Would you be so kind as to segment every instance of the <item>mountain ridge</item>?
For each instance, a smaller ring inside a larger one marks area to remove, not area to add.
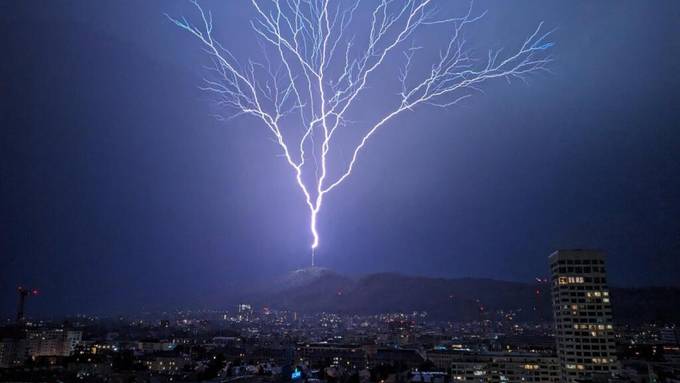
[[[257,305],[306,313],[327,312],[368,315],[390,312],[426,311],[431,318],[441,320],[463,321],[493,319],[510,312],[518,320],[537,321],[550,321],[552,317],[549,283],[532,283],[496,280],[488,278],[457,278],[431,277],[391,272],[372,273],[354,277],[341,274],[327,268],[310,268],[296,270],[281,278],[274,280],[271,286],[262,290],[252,298]],[[610,288],[615,320],[625,323],[648,321],[662,321],[677,322],[680,318],[680,289],[675,287],[619,288]]]

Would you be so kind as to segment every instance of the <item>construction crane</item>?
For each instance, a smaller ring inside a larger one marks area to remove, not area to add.
[[[24,311],[26,298],[29,296],[36,296],[39,294],[39,290],[35,288],[28,289],[22,286],[17,286],[17,290],[19,297],[17,312],[17,323],[22,323],[25,319]]]

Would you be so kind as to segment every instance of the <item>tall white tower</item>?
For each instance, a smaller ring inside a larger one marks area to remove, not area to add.
[[[549,256],[552,279],[552,302],[555,325],[555,332],[557,351],[560,364],[561,381],[566,383],[578,380],[591,380],[606,379],[618,371],[610,297],[607,285],[604,254],[597,250],[558,250]]]

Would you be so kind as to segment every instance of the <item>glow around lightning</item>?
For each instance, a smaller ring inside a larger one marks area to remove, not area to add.
[[[294,174],[296,182],[303,194],[310,214],[311,248],[316,248],[320,242],[316,223],[326,195],[350,176],[370,138],[399,115],[422,105],[450,107],[480,90],[482,84],[492,79],[524,80],[533,72],[545,71],[552,60],[547,51],[554,45],[546,40],[549,34],[541,31],[541,23],[514,51],[490,50],[477,57],[473,57],[463,35],[466,26],[482,18],[485,14],[472,15],[472,5],[464,16],[449,18],[442,16],[431,0],[389,0],[361,2],[318,0],[251,0],[256,16],[250,23],[255,36],[263,51],[263,60],[239,59],[214,37],[212,13],[203,9],[196,1],[191,1],[197,12],[195,23],[186,18],[167,17],[176,25],[198,39],[213,62],[202,89],[215,95],[217,105],[231,112],[231,116],[247,115],[257,118],[269,130]],[[333,164],[345,169],[334,177],[329,174],[329,152],[333,146],[336,131],[350,127],[348,112],[369,86],[374,75],[389,59],[402,59],[399,78],[401,90],[393,107],[368,126],[359,127],[365,132],[351,152],[351,158],[344,164]],[[413,44],[416,32],[421,28],[446,26],[451,36],[428,70],[419,76],[412,73],[414,58],[420,47]],[[365,34],[351,34],[357,12],[368,12],[370,26]]]

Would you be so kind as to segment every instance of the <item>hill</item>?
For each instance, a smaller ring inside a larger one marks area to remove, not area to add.
[[[389,273],[371,274],[356,278],[345,276],[328,269],[315,268],[297,270],[278,280],[253,298],[257,304],[300,312],[333,312],[343,314],[373,314],[391,312],[427,311],[431,318],[446,320],[462,321],[482,319],[491,319],[508,312],[513,312],[518,319],[542,321],[551,320],[550,285],[543,283],[528,283],[468,278],[456,279],[436,278]],[[631,323],[645,321],[679,322],[680,318],[680,288],[612,288],[611,293],[614,315],[617,322]]]

